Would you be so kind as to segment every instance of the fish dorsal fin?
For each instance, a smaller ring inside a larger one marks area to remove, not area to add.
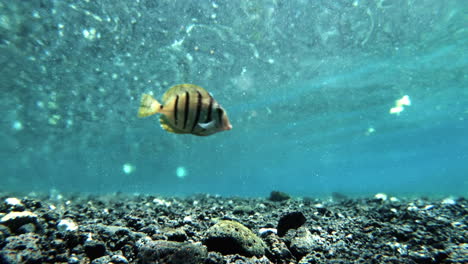
[[[162,99],[163,102],[167,102],[171,97],[182,94],[186,92],[192,92],[199,91],[203,93],[204,94],[208,94],[208,92],[203,88],[199,86],[192,84],[181,84],[173,86],[166,91],[163,96]]]
[[[165,116],[163,115],[161,115],[159,121],[160,119],[160,124],[163,129],[167,131],[173,133],[182,134],[185,133],[176,128],[172,126]]]

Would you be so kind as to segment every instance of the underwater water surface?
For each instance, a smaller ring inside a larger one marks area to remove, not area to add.
[[[464,0],[294,1],[160,1],[150,0],[51,1],[0,1],[0,71],[1,75],[0,190],[15,192],[78,192],[107,193],[118,192],[181,195],[197,193],[248,196],[264,196],[274,189],[296,195],[313,196],[339,192],[347,194],[366,194],[370,193],[466,195],[468,190],[468,6]],[[234,129],[206,137],[173,134],[161,129],[157,117],[136,118],[141,94],[151,92],[159,99],[170,86],[192,82],[211,92],[228,113]]]

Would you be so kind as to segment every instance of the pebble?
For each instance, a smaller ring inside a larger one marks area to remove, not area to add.
[[[104,243],[99,241],[93,240],[89,240],[85,242],[84,246],[84,250],[86,254],[89,258],[93,260],[100,257],[104,256],[106,252],[106,247]]]
[[[21,212],[11,212],[1,218],[0,223],[0,224],[7,226],[14,232],[20,227],[26,224],[32,223],[33,224],[37,224],[37,220],[38,216],[34,213],[28,211],[25,211]]]

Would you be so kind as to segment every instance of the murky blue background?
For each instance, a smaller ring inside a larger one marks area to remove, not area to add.
[[[199,193],[250,196],[265,196],[272,190],[281,190],[296,195],[314,196],[338,191],[347,194],[386,192],[394,194],[442,194],[465,195],[468,191],[468,8],[465,0],[295,1],[266,0],[260,1],[109,1],[2,1],[0,5],[0,71],[1,75],[0,190],[28,192],[136,192],[169,195]],[[202,86],[212,93],[228,112],[234,129],[208,137],[170,134],[160,128],[157,117],[138,119],[136,115],[141,93],[152,91],[158,98],[172,85],[189,82]],[[406,94],[412,102],[398,114],[390,114],[390,109]]]

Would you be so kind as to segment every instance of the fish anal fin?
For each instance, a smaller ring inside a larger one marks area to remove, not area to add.
[[[185,133],[176,128],[172,126],[169,122],[165,117],[164,115],[161,115],[160,120],[160,124],[163,129],[169,132],[179,134],[183,134]]]

